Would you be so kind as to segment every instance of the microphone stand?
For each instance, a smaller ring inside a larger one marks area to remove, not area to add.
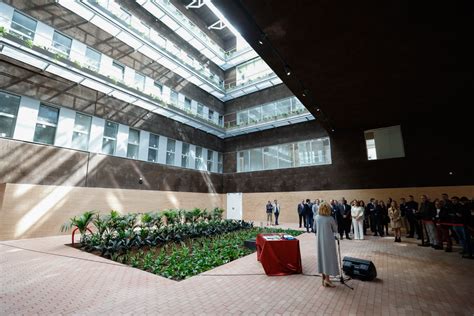
[[[336,235],[335,238],[337,242],[337,247],[339,259],[339,269],[340,275],[339,282],[352,290],[354,290],[354,288],[350,286],[345,282],[342,266],[342,260],[340,248],[340,241],[338,237]],[[349,279],[350,281],[350,278]]]

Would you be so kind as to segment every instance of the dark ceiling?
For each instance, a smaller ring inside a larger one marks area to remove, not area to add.
[[[289,88],[301,99],[308,109],[318,116],[317,107],[322,109],[321,121],[326,128],[371,128],[399,124],[406,116],[422,120],[424,117],[447,118],[465,117],[466,108],[473,106],[473,76],[471,43],[473,35],[473,2],[445,1],[350,1],[345,2],[329,1],[213,0],[215,4],[242,33],[249,43],[275,71]],[[257,44],[262,32],[267,37],[263,45]],[[287,77],[284,70],[285,62],[291,68],[291,75]],[[309,95],[302,98],[302,91],[309,90]]]

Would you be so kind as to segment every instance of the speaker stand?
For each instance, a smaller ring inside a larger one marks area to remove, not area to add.
[[[337,241],[337,245],[339,260],[339,271],[340,273],[339,282],[345,286],[352,290],[354,290],[354,288],[347,284],[345,279],[344,276],[342,266],[342,258],[340,248],[340,244],[339,237],[338,239],[336,235],[335,237],[336,241]],[[352,278],[348,278],[349,281]]]

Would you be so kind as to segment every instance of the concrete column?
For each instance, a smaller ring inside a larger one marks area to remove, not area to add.
[[[72,145],[72,139],[73,131],[75,120],[76,112],[70,109],[66,108],[60,108],[57,128],[55,140],[55,146],[65,147],[70,149]]]
[[[181,160],[182,150],[182,146],[183,142],[181,141],[176,141],[175,154],[175,166],[181,166]]]
[[[20,102],[13,138],[15,139],[27,141],[33,141],[36,124],[39,108],[40,102],[31,98],[22,96]]]
[[[116,156],[121,157],[126,157],[127,153],[129,127],[125,125],[119,124],[118,132],[117,135],[117,139]]]
[[[158,160],[157,162],[161,164],[166,164],[166,152],[167,142],[167,138],[163,136],[160,136],[159,139],[158,156]]]
[[[51,45],[54,33],[54,29],[47,25],[43,23],[38,21],[34,39],[34,44],[38,46],[43,47],[49,48]]]
[[[146,131],[141,130],[140,133],[139,153],[138,158],[139,156],[139,160],[146,161],[148,160],[148,153],[149,143],[150,133]]]
[[[91,129],[89,141],[89,151],[95,153],[102,153],[102,146],[105,124],[105,120],[101,118],[96,117],[92,117]]]
[[[78,41],[73,39],[72,41],[70,55],[70,59],[74,61],[76,61],[82,65],[84,65],[87,46],[87,45],[84,44]]]

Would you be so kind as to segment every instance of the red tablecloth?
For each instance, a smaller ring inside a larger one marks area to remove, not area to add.
[[[296,239],[292,240],[267,240],[262,236],[278,235],[282,234],[258,234],[256,238],[257,260],[261,262],[266,274],[272,276],[277,276],[302,273],[301,255],[300,253],[299,240]]]

